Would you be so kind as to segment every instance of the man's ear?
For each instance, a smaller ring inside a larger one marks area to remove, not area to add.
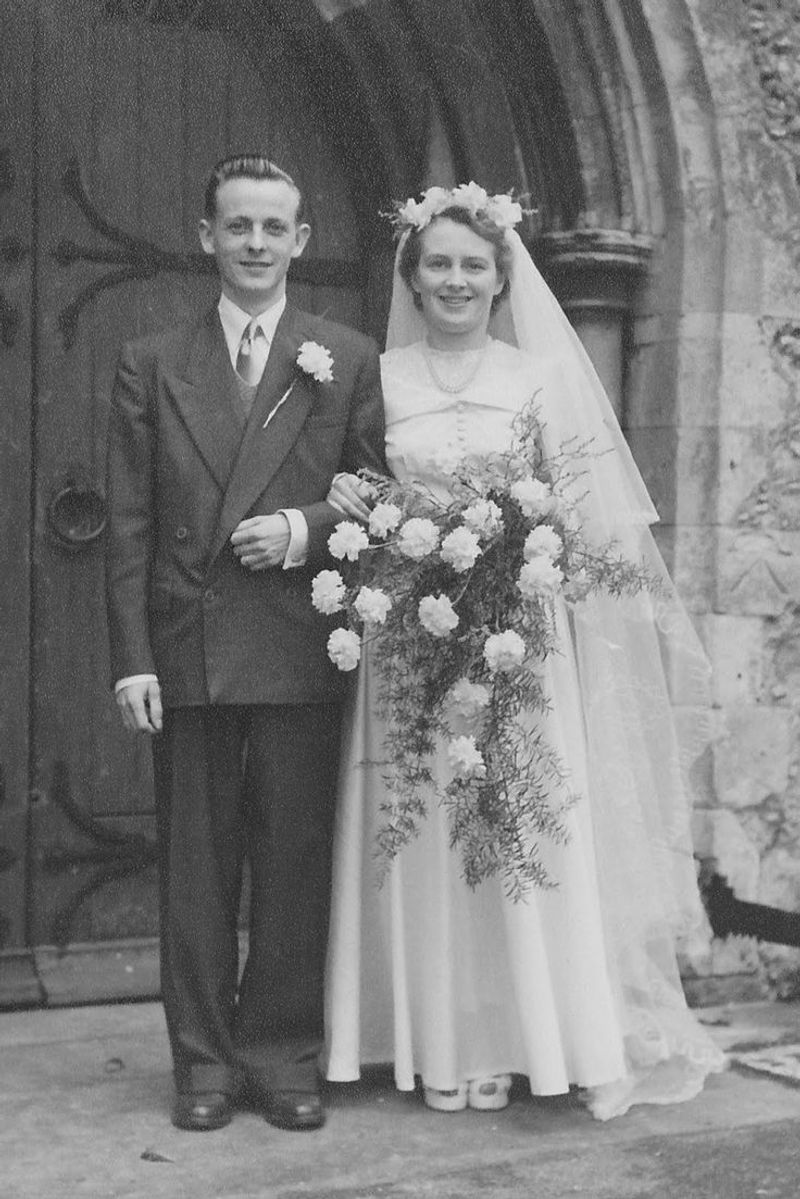
[[[311,233],[311,226],[303,222],[296,227],[296,242],[291,254],[291,258],[296,258],[301,255],[307,243]]]
[[[200,220],[198,227],[199,238],[203,251],[207,254],[213,255],[215,251],[213,232],[211,224],[206,218]]]

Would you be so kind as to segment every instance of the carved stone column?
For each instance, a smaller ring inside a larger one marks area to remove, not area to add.
[[[542,270],[589,354],[623,425],[624,421],[625,347],[627,328],[636,289],[647,269],[653,246],[651,238],[618,230],[579,229],[542,234],[533,250]]]

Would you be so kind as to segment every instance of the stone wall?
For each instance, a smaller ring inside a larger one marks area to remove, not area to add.
[[[692,0],[688,3],[712,98],[719,149],[725,225],[724,300],[720,331],[718,478],[716,505],[716,592],[711,612],[703,618],[705,638],[715,667],[714,699],[720,719],[714,751],[713,786],[706,805],[696,813],[696,842],[699,855],[713,860],[739,898],[800,913],[800,226],[800,0]],[[694,956],[693,968],[711,981],[749,974],[768,993],[782,997],[800,995],[800,951],[734,939],[715,943]],[[677,486],[696,489],[690,464]]]

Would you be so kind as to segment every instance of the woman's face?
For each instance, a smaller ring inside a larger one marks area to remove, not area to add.
[[[505,279],[497,267],[494,246],[470,228],[444,217],[433,222],[422,232],[420,261],[412,280],[413,289],[419,296],[429,337],[433,343],[451,344],[455,341],[464,346],[476,346],[483,343],[488,325],[493,297],[502,289]]]

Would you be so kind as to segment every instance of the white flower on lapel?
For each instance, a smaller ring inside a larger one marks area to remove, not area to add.
[[[327,348],[313,341],[305,341],[299,347],[296,359],[296,366],[304,374],[312,378],[315,382],[324,383],[332,381],[334,377],[332,372],[333,358]],[[294,379],[278,402],[269,414],[262,427],[265,430],[278,411],[289,398],[295,385],[296,379]]]
[[[303,372],[313,377],[315,381],[322,383],[333,381],[333,357],[325,347],[313,341],[305,341],[300,345],[296,359],[297,365]]]

